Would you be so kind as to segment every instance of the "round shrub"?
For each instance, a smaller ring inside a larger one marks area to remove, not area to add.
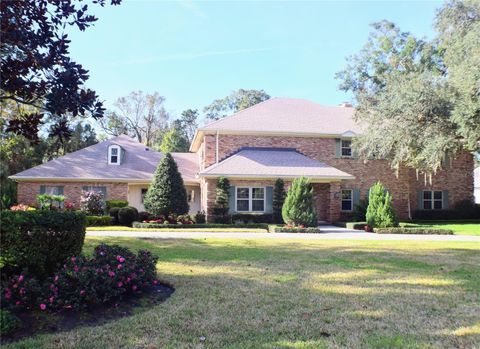
[[[285,201],[282,208],[282,215],[284,222],[288,225],[296,227],[313,227],[317,226],[317,217],[314,205],[313,188],[309,180],[304,177],[300,177],[293,180],[292,184],[288,191]]]
[[[20,321],[17,317],[12,314],[7,310],[0,309],[0,333],[4,336],[10,336],[14,331],[20,327]]]
[[[145,211],[140,211],[138,215],[138,221],[143,222],[143,221],[147,221],[153,219],[153,216],[149,213]]]
[[[120,208],[118,207],[113,207],[109,210],[109,214],[112,218],[112,223],[113,225],[117,225],[119,224],[119,220],[118,215]]]
[[[133,222],[138,220],[138,211],[135,207],[127,206],[129,207],[124,207],[119,209],[118,214],[118,219],[120,224],[123,225],[127,226],[131,226]]]

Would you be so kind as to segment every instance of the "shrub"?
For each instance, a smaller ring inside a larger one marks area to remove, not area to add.
[[[454,210],[456,213],[456,218],[459,219],[471,219],[480,218],[480,205],[476,205],[475,203],[470,200],[462,200],[457,202],[456,202],[454,206]]]
[[[281,224],[285,222],[283,222],[282,213],[282,209],[285,199],[286,195],[284,185],[284,181],[280,178],[275,181],[275,183],[273,193],[273,204],[272,202],[273,215],[272,219],[274,223]]]
[[[205,224],[206,222],[206,217],[205,212],[201,211],[203,212],[198,211],[195,215],[194,218],[194,222],[197,224]]]
[[[107,200],[105,201],[105,205],[107,213],[109,212],[111,208],[119,208],[126,207],[128,206],[128,202],[127,200],[123,200],[111,199],[112,200]]]
[[[108,216],[86,216],[86,225],[89,226],[107,226],[112,224],[113,218],[114,217]]]
[[[1,336],[9,336],[17,330],[20,326],[20,321],[17,317],[12,314],[8,310],[0,309],[0,332]]]
[[[142,211],[138,213],[138,221],[143,222],[143,221],[147,221],[153,219],[153,216],[149,213],[145,211]]]
[[[411,217],[415,220],[449,220],[472,219],[480,219],[480,205],[474,203],[469,200],[461,200],[454,205],[453,209],[433,210],[414,210]]]
[[[241,224],[235,225],[237,224],[219,224],[215,223],[199,224],[189,224],[185,225],[179,224],[171,224],[165,221],[167,223],[143,222],[134,222],[133,225],[134,228],[151,229],[161,229],[170,228],[174,229],[191,228],[206,228],[204,229],[213,228],[253,228],[266,229],[268,225],[263,223]]]
[[[307,178],[302,177],[294,179],[288,193],[282,209],[282,217],[286,224],[294,226],[298,226],[302,225],[308,227],[312,227],[317,225],[317,216],[314,207],[313,188]]]
[[[124,207],[119,209],[118,214],[118,218],[119,224],[127,226],[131,226],[133,222],[138,220],[138,211],[135,207],[127,206],[129,207]]]
[[[158,258],[145,250],[141,250],[135,255],[130,250],[116,245],[110,246],[102,244],[96,247],[93,256],[89,258],[82,256],[68,258],[62,269],[57,272],[41,284],[34,278],[30,278],[24,275],[16,276],[8,282],[2,295],[2,303],[10,307],[56,311],[62,309],[80,309],[120,300],[123,296],[139,292],[156,284],[156,262]]]
[[[104,198],[102,192],[90,191],[84,191],[80,199],[80,205],[82,210],[86,212],[90,215],[102,215],[104,212]]]
[[[39,210],[35,211],[0,211],[0,241],[2,248],[2,261],[5,266],[1,272],[17,272],[23,269],[27,270],[40,278],[45,277],[50,274],[68,257],[80,253],[84,243],[86,219],[84,213],[79,211],[50,211]]]
[[[230,222],[230,218],[228,213],[229,211],[229,197],[230,183],[228,179],[224,177],[220,177],[217,181],[216,190],[216,197],[214,206],[213,211],[214,215],[214,219],[216,223],[225,223]]]
[[[369,202],[369,198],[364,198],[366,199],[359,200],[358,204],[355,205],[352,216],[353,220],[360,222],[366,221],[366,213],[368,208]]]
[[[179,215],[188,213],[189,207],[187,199],[187,195],[183,180],[178,170],[178,167],[170,153],[166,153],[160,162],[154,174],[153,180],[147,191],[144,199],[144,203],[146,210],[156,216],[161,215],[175,214]]]
[[[379,182],[377,182],[370,188],[369,193],[369,203],[366,214],[366,220],[368,225],[373,228],[381,228],[394,226],[398,226],[398,222],[393,207],[392,202],[392,198],[389,192],[385,190],[384,186]]]
[[[33,207],[31,207],[27,205],[23,204],[17,204],[19,205],[11,206],[10,209],[12,211],[32,211],[37,210]]]
[[[448,235],[454,235],[453,231],[448,229],[443,229],[423,227],[389,227],[387,228],[374,228],[374,232],[378,234],[416,234],[429,235],[433,234]]]
[[[65,202],[65,197],[62,195],[40,194],[41,195],[37,195],[37,200],[39,204],[40,209],[45,210],[58,209],[62,207],[64,200]]]
[[[118,213],[120,209],[121,208],[116,207],[112,207],[109,212],[109,214],[112,218],[112,223],[113,225],[117,225],[119,224]]]
[[[363,222],[338,222],[334,223],[334,225],[342,227],[349,229],[360,230],[364,230],[367,224],[364,220]]]
[[[232,216],[232,220],[235,224],[239,223],[239,222],[244,224],[253,223],[274,223],[273,218],[273,214],[235,214],[233,215]]]
[[[319,233],[321,232],[320,228],[316,227],[298,227],[270,225],[268,227],[268,231],[272,233]]]

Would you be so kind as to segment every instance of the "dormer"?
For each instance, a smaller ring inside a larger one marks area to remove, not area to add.
[[[120,146],[115,144],[111,144],[108,148],[108,164],[111,165],[120,165],[122,161],[124,151]]]

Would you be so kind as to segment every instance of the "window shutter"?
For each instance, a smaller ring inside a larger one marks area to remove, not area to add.
[[[337,158],[341,158],[341,139],[335,139],[335,157]]]
[[[449,202],[448,191],[446,190],[445,189],[442,193],[442,209],[448,209],[449,207]]]
[[[235,212],[235,193],[236,187],[234,186],[230,186],[229,191],[229,213],[231,214]]]
[[[358,189],[353,189],[353,205],[352,209],[355,209],[355,206],[359,204],[360,198],[360,190]]]
[[[273,187],[271,186],[267,186],[266,189],[266,198],[265,213],[272,213],[273,211]]]
[[[418,191],[417,196],[417,209],[423,210],[424,209],[423,202],[423,191],[419,190],[421,191]]]
[[[64,186],[59,186],[57,187],[58,195],[64,195]]]
[[[46,185],[40,185],[40,194],[45,194],[46,189],[45,186]]]

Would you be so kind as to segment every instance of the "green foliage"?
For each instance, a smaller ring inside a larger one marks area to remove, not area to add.
[[[193,220],[195,224],[205,224],[206,222],[206,217],[205,212],[201,211],[199,211],[194,215],[194,219]]]
[[[286,224],[296,227],[298,226],[313,227],[317,226],[317,217],[314,206],[313,189],[308,179],[304,177],[300,177],[293,180],[292,184],[288,191],[282,210],[282,217]]]
[[[86,216],[86,223],[87,227],[94,226],[108,226],[113,224],[114,218],[110,216]]]
[[[108,214],[109,212],[110,217],[112,217],[112,223],[113,225],[117,225],[119,224],[118,215],[119,211],[121,207],[113,207],[109,210]]]
[[[236,224],[240,222],[245,224],[254,223],[274,223],[273,220],[273,215],[271,214],[233,214],[231,218],[232,222]]]
[[[39,204],[40,209],[44,210],[48,210],[57,208],[61,208],[62,204],[65,200],[65,197],[62,195],[40,194],[41,195],[37,195],[37,200]]]
[[[309,227],[305,228],[297,227],[289,227],[282,225],[283,226],[273,225],[269,225],[267,230],[271,233],[320,233],[321,229],[317,227]]]
[[[229,228],[234,229],[239,228],[250,229],[266,229],[269,224],[261,223],[233,224],[214,223],[210,223],[202,224],[204,223],[184,224],[169,224],[167,220],[165,223],[153,223],[133,222],[133,228],[150,229],[166,229],[164,228],[173,229],[191,229],[200,228],[204,229],[215,228]]]
[[[469,200],[462,200],[455,203],[452,209],[432,210],[417,210],[413,211],[412,216],[413,220],[448,220],[471,219],[480,219],[480,204],[475,204]]]
[[[1,259],[4,265],[2,272],[20,271],[24,269],[41,278],[51,274],[68,256],[80,254],[84,242],[86,221],[85,214],[79,211],[9,211],[5,210],[0,212],[1,223],[0,228],[0,238],[2,249]]]
[[[204,108],[204,112],[206,115],[207,119],[214,120],[218,120],[230,114],[237,112],[269,99],[271,97],[263,90],[250,90],[241,89],[234,91],[228,96],[224,98],[215,100],[209,105]]]
[[[275,182],[274,188],[273,191],[273,202],[272,206],[273,210],[273,222],[279,224],[280,224],[284,223],[282,217],[282,208],[285,200],[286,194],[283,179],[278,178]]]
[[[392,196],[384,187],[379,181],[370,188],[369,193],[369,203],[366,214],[366,220],[368,225],[373,228],[380,228],[393,227],[398,226],[398,222],[393,208],[392,201]]]
[[[150,213],[145,211],[142,211],[138,213],[138,221],[141,222],[153,219],[153,217]]]
[[[118,214],[118,218],[119,224],[127,226],[131,226],[133,222],[138,220],[138,211],[135,207],[127,206],[128,207],[123,207],[119,209]]]
[[[85,211],[88,215],[102,215],[105,210],[105,204],[103,194],[99,192],[95,191],[87,191],[82,193],[80,200],[80,204],[81,210]]]
[[[160,152],[164,153],[177,152],[187,152],[189,148],[189,141],[181,131],[175,128],[171,128],[163,137],[162,141],[159,147]]]
[[[230,219],[228,214],[229,210],[229,194],[230,184],[229,180],[225,177],[221,177],[217,179],[216,189],[216,193],[215,204],[213,209],[214,213],[214,219],[216,223],[229,223]]]
[[[152,183],[149,187],[144,199],[144,205],[147,211],[156,216],[160,215],[177,214],[175,215],[188,214],[189,208],[186,190],[184,186],[183,179],[178,171],[178,167],[170,153],[166,153],[163,157],[154,174]]]
[[[185,137],[188,141],[190,143],[193,139],[195,132],[198,127],[198,121],[199,115],[198,110],[187,109],[181,113],[181,118],[174,121],[173,127],[179,130],[183,133]]]
[[[0,309],[0,332],[1,336],[10,336],[19,328],[21,323],[19,319],[8,310],[2,309]]]
[[[454,235],[453,231],[449,229],[443,229],[424,227],[419,228],[405,227],[383,227],[381,228],[374,228],[374,232],[378,234],[410,234],[433,235]]]
[[[128,201],[126,200],[122,200],[110,199],[112,200],[107,200],[105,201],[107,214],[109,211],[110,213],[110,209],[114,207],[119,208],[125,207],[128,206]]]
[[[369,198],[364,198],[366,199],[361,199],[355,206],[353,212],[353,217],[352,215],[353,220],[361,222],[366,221],[366,214],[369,202]]]

